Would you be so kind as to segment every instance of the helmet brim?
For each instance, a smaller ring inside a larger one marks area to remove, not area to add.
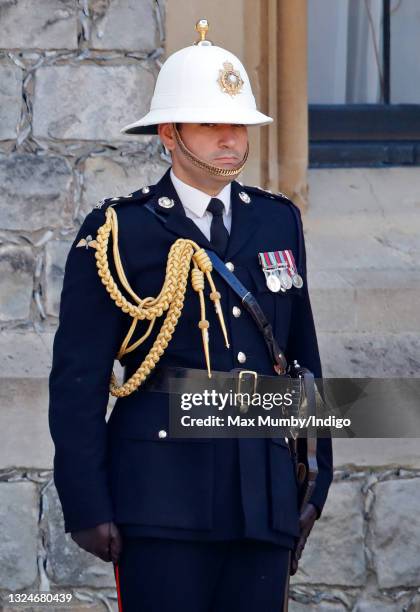
[[[121,129],[121,133],[132,135],[133,134],[139,134],[148,135],[157,134],[157,126],[162,123],[210,123],[237,124],[251,126],[260,126],[269,124],[273,122],[272,118],[256,110],[242,109],[235,109],[235,112],[218,109],[194,109],[152,110],[140,120],[134,123],[128,125]]]

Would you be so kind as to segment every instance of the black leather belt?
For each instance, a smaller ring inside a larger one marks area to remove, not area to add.
[[[210,379],[206,370],[176,367],[163,367],[157,369],[143,386],[144,390],[166,393],[200,393],[205,389],[220,392],[247,393],[252,394],[257,393],[262,395],[266,393],[282,393],[300,386],[300,381],[289,376],[274,376],[262,375],[252,370],[236,369],[227,372],[223,371],[213,371]]]

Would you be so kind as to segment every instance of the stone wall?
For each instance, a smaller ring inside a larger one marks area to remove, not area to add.
[[[75,603],[71,609],[99,611],[117,607],[112,567],[79,550],[64,533],[62,515],[52,480],[52,444],[49,438],[47,419],[48,395],[47,379],[51,363],[51,347],[57,319],[64,266],[68,250],[85,215],[101,198],[124,194],[157,180],[168,166],[161,160],[155,138],[138,139],[121,135],[120,128],[146,111],[164,50],[164,3],[148,0],[44,0],[0,1],[0,352],[1,372],[0,395],[0,594],[4,596],[11,590],[72,591]],[[3,610],[12,610],[5,602]]]
[[[124,138],[118,130],[146,110],[163,51],[163,5],[150,0],[37,0],[35,12],[29,0],[0,1],[0,432],[0,595],[13,590],[72,591],[76,603],[71,609],[96,611],[117,608],[111,567],[78,549],[64,532],[60,508],[52,481],[52,446],[47,427],[48,377],[65,260],[70,245],[85,214],[103,197],[124,194],[156,180],[166,168],[154,138]],[[388,376],[419,373],[419,335],[415,303],[419,294],[419,171],[396,168],[385,170],[314,170],[310,172],[311,204],[305,219],[312,296],[326,375]],[[292,612],[357,610],[365,612],[419,609],[420,565],[419,553],[420,451],[416,440],[343,440],[334,442],[336,471],[328,502],[308,544],[298,574],[292,579]]]

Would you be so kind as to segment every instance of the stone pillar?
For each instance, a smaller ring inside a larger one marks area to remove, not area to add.
[[[277,51],[278,55],[277,70],[278,93],[277,138],[278,146],[277,150],[279,175],[275,179],[279,189],[287,194],[301,208],[306,208],[308,192],[307,183],[308,148],[308,109],[307,86],[307,0],[277,0]]]

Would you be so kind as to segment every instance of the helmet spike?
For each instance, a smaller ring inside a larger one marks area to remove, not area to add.
[[[213,43],[209,40],[206,39],[207,33],[209,29],[209,23],[207,19],[200,19],[196,24],[195,28],[196,30],[200,35],[200,40],[195,42],[194,44],[196,45],[203,46],[211,46]]]

